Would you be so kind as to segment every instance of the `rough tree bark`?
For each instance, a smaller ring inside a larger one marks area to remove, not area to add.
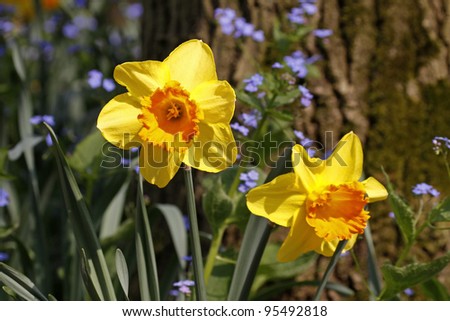
[[[317,0],[318,12],[310,22],[316,27],[332,29],[335,33],[326,41],[318,41],[312,37],[307,40],[304,50],[311,54],[319,53],[324,59],[318,64],[323,77],[309,80],[309,85],[316,98],[312,107],[301,111],[296,126],[306,132],[309,137],[324,140],[326,131],[331,131],[336,139],[349,130],[355,131],[365,144],[366,170],[368,174],[380,177],[380,166],[384,167],[394,183],[409,198],[412,185],[425,181],[435,186],[444,194],[450,194],[449,182],[442,173],[443,165],[433,153],[431,141],[434,136],[450,136],[449,124],[450,80],[450,1],[444,0]],[[249,41],[239,48],[235,40],[221,34],[213,20],[213,9],[219,7],[232,7],[266,33],[268,40],[276,15],[285,14],[297,1],[248,0],[232,1],[219,0],[168,1],[146,0],[146,14],[143,32],[144,58],[163,59],[179,42],[198,36],[213,47],[220,77],[235,83],[255,71],[254,60],[263,61],[267,49],[266,45]],[[374,224],[376,242],[384,243],[380,255],[388,257],[395,256],[398,234],[387,216],[387,208],[379,208]],[[418,255],[428,258],[450,249],[448,233],[433,234]]]

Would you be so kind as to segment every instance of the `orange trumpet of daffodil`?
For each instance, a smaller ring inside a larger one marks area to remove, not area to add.
[[[197,169],[209,172],[218,172],[232,165],[236,159],[237,151],[236,144],[229,124],[234,112],[235,104],[235,93],[227,81],[218,80],[212,51],[208,45],[199,40],[190,40],[180,45],[163,61],[126,62],[117,66],[114,71],[114,77],[117,82],[127,88],[128,92],[116,96],[105,105],[99,114],[97,125],[106,140],[120,148],[127,149],[137,145],[141,146],[139,164],[141,173],[147,181],[160,187],[166,186],[176,173],[182,163]]]
[[[344,250],[352,249],[358,235],[363,233],[369,218],[369,213],[365,208],[365,204],[386,199],[388,194],[384,186],[372,177],[360,182],[359,180],[362,174],[363,154],[360,140],[352,131],[342,138],[330,156],[325,161],[318,158],[310,158],[307,151],[300,145],[294,145],[292,152],[292,160],[294,172],[278,176],[270,182],[251,190],[247,195],[247,205],[252,213],[266,218],[279,225],[290,228],[288,235],[284,241],[277,255],[278,260],[284,262],[293,260],[302,254],[311,251],[327,256],[332,256],[340,240],[348,240]]]

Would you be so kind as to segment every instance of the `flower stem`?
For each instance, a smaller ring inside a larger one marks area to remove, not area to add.
[[[341,253],[347,243],[347,240],[343,240],[338,243],[338,244],[334,253],[328,265],[320,284],[314,297],[314,301],[320,300],[319,299],[324,289],[332,272],[338,261]]]
[[[215,260],[220,248],[222,241],[223,236],[226,228],[225,227],[227,226],[224,226],[220,228],[214,236],[211,243],[208,254],[205,266],[204,276],[205,280],[205,283],[208,284],[209,277],[210,277],[214,266]]]
[[[193,271],[195,280],[195,284],[197,300],[201,301],[205,301],[207,299],[206,292],[203,269],[203,263],[198,225],[194,191],[192,175],[192,171],[189,166],[185,165],[184,168],[184,176],[186,187],[187,196],[188,214],[190,224],[189,235],[190,242],[192,253],[192,257]]]

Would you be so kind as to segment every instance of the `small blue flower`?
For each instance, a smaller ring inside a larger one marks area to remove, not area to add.
[[[286,64],[292,71],[294,73],[300,78],[305,78],[308,72],[307,67],[307,62],[306,57],[302,52],[297,50],[298,51],[293,52],[290,56],[286,56],[285,55],[284,60]]]
[[[244,89],[245,91],[250,92],[257,92],[260,85],[262,85],[264,78],[261,74],[257,73],[255,74],[249,78],[243,80],[243,81],[246,85]]]
[[[408,288],[403,291],[406,295],[410,297],[414,295],[415,293],[415,291],[413,289],[409,288]]]
[[[34,125],[37,125],[41,123],[45,122],[51,126],[55,126],[55,123],[54,116],[50,115],[35,115],[30,118],[30,123]]]
[[[235,123],[230,124],[230,127],[235,130],[242,134],[243,136],[247,136],[249,133],[249,129],[246,127],[241,125],[237,122],[233,122]]]
[[[418,195],[424,195],[428,194],[434,197],[438,197],[440,194],[440,192],[438,191],[430,185],[426,183],[420,183],[416,185],[415,185],[412,190],[413,194]]]
[[[258,121],[262,119],[261,113],[257,110],[255,109],[248,113],[242,113],[240,116],[240,118],[245,126],[254,127],[252,128],[257,128],[258,124]]]
[[[214,14],[215,18],[218,22],[220,26],[223,33],[227,35],[231,35],[235,30],[235,27],[233,22],[236,17],[236,13],[233,9],[229,8],[216,8]]]
[[[53,145],[53,141],[50,135],[51,134],[47,134],[45,140],[47,146],[49,147]]]
[[[98,25],[97,20],[93,17],[82,14],[78,15],[73,18],[73,24],[80,30],[87,30],[94,31],[96,30]]]
[[[11,21],[3,19],[0,19],[0,34],[5,34],[9,33],[14,29],[14,25]]]
[[[74,0],[74,2],[75,6],[79,8],[83,8],[87,6],[87,0]]]
[[[0,189],[0,207],[5,207],[9,204],[10,200],[10,198],[9,193],[5,190],[1,188]]]
[[[444,137],[436,136],[432,141],[433,145],[433,149],[436,154],[438,155],[444,152],[444,145],[446,149],[450,149],[450,139],[446,137]]]
[[[257,30],[253,32],[252,37],[254,41],[259,42],[263,42],[265,40],[265,36],[263,31],[261,30]]]
[[[277,62],[276,62],[270,66],[274,69],[282,69],[284,67],[281,63]]]
[[[183,256],[182,259],[187,262],[191,262],[192,260],[192,256]]]
[[[317,29],[313,31],[313,33],[316,37],[321,38],[325,38],[331,36],[333,33],[333,31],[329,29]]]
[[[184,294],[190,294],[191,292],[190,287],[194,286],[195,284],[195,282],[191,280],[180,280],[182,281],[175,282],[173,285],[173,286],[178,288],[178,291]]]
[[[113,91],[116,87],[116,86],[113,80],[109,78],[107,78],[103,80],[102,85],[104,89],[108,92],[109,92]]]
[[[68,23],[64,25],[62,31],[64,36],[69,39],[74,39],[78,37],[79,33],[79,28],[74,24],[72,23]]]
[[[302,96],[301,97],[301,104],[305,107],[309,107],[313,98],[313,96],[307,88],[301,85],[300,84],[298,88],[300,91]]]
[[[138,2],[128,5],[125,11],[125,15],[128,19],[132,20],[139,19],[142,15],[144,10],[142,4]]]
[[[252,188],[253,188],[257,186],[257,181],[259,178],[259,173],[255,170],[251,170],[246,173],[241,173],[239,178],[241,182],[241,183],[238,188],[238,189],[241,193],[245,193]]]
[[[0,262],[2,262],[7,261],[10,257],[8,253],[4,252],[0,252]]]
[[[294,8],[292,8],[290,12],[287,15],[288,18],[290,22],[301,25],[305,24],[304,10],[302,8],[296,7]]]
[[[94,89],[98,88],[102,86],[102,80],[103,76],[102,72],[99,71],[95,69],[94,69],[88,72],[88,80],[87,80],[90,87]]]
[[[395,216],[394,211],[393,213],[392,211],[388,213],[388,216],[393,219],[395,219]]]

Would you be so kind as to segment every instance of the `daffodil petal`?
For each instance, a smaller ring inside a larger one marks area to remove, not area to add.
[[[276,224],[287,227],[291,226],[295,214],[299,212],[305,201],[306,195],[300,193],[300,192],[295,185],[295,173],[288,173],[277,177],[270,182],[250,190],[247,195],[247,206],[253,214],[264,217]]]
[[[387,198],[388,197],[388,193],[386,189],[379,181],[372,177],[370,177],[365,180],[361,182],[365,188],[366,194],[367,194],[369,198],[369,202],[374,202],[383,200]]]
[[[114,79],[121,85],[126,87],[131,94],[137,97],[143,97],[151,95],[157,88],[164,87],[165,84],[170,78],[169,70],[167,66],[161,62],[149,60],[148,61],[136,62],[125,62],[115,67],[114,74]]]
[[[140,151],[139,160],[140,172],[145,179],[152,184],[154,184],[161,188],[165,187],[177,172],[181,164],[181,159],[182,155],[176,152],[169,152],[165,149],[152,144],[143,144]]]
[[[137,132],[142,128],[142,124],[138,120],[138,116],[141,111],[140,101],[128,94],[121,94],[110,100],[102,109],[98,117],[97,126],[106,140],[118,147],[124,149],[128,149],[136,145],[136,143],[141,143]]]
[[[333,255],[339,242],[339,240],[337,239],[331,242],[323,241],[318,249],[316,249],[316,252],[325,256],[329,257]],[[353,248],[359,234],[353,234],[346,244],[343,250],[343,253]]]
[[[298,144],[293,147],[292,152],[291,158],[295,173],[297,177],[297,181],[304,191],[311,192],[317,184],[316,180],[316,176],[323,168],[324,163],[321,159],[317,158],[310,158],[307,152],[303,146]]]
[[[204,82],[197,86],[191,93],[191,99],[193,99],[199,107],[203,113],[204,118],[210,123],[229,122],[233,116],[235,107],[235,103],[236,97],[233,89],[227,81],[216,81]]]
[[[336,146],[332,154],[324,161],[324,167],[319,179],[321,180],[324,185],[329,184],[336,184],[354,181],[357,181],[362,176],[363,154],[361,143],[357,135],[352,132],[350,132],[343,137]]]
[[[293,261],[301,255],[310,251],[317,251],[318,248],[320,248],[322,241],[315,233],[313,228],[308,225],[305,219],[305,214],[302,210],[300,214],[295,216],[294,220],[288,235],[284,241],[280,249],[277,254],[277,261],[284,262]]]
[[[236,159],[237,155],[237,148],[230,126],[224,123],[208,124],[201,122],[199,124],[199,135],[194,138],[194,142],[187,151],[183,161],[185,164],[203,171],[212,172],[218,172],[232,166]]]
[[[167,65],[170,71],[170,75],[171,79],[179,82],[183,87],[189,91],[192,91],[195,87],[203,82],[214,80],[217,80],[215,65],[213,54],[209,46],[200,40],[191,40],[186,42],[185,42],[172,51],[171,53],[164,61]]]

